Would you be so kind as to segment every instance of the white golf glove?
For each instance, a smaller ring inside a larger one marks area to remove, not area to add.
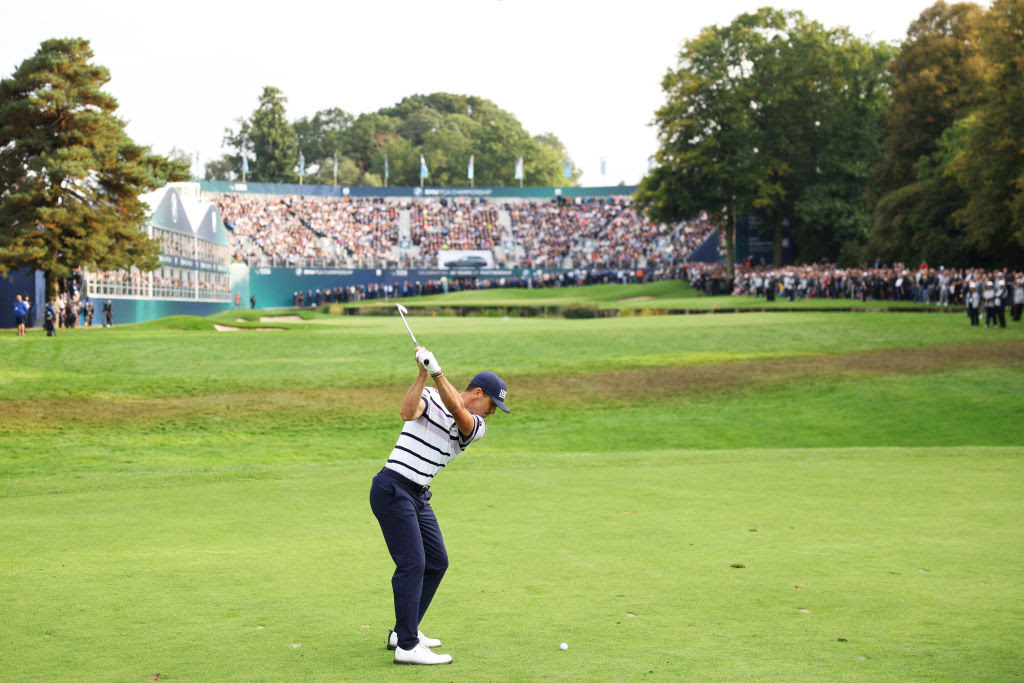
[[[439,374],[442,370],[433,353],[424,348],[416,353],[416,357],[419,363],[432,375]]]

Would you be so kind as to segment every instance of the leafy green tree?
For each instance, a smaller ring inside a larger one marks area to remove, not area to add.
[[[782,223],[788,222],[796,236],[799,256],[804,259],[834,258],[862,238],[867,220],[866,184],[869,167],[880,158],[881,117],[889,94],[883,66],[892,53],[885,45],[871,45],[852,37],[846,28],[828,30],[799,13],[766,8],[741,15],[727,26],[710,26],[685,44],[679,55],[679,65],[662,79],[667,103],[655,113],[660,143],[657,168],[642,180],[637,197],[653,219],[665,221],[690,218],[703,209],[725,222],[727,256],[732,263],[732,238],[734,217],[757,211],[774,231],[776,264],[781,261]]]
[[[243,155],[248,159],[247,180],[257,182],[286,183],[298,182],[298,164],[299,156],[298,137],[294,126],[287,120],[285,105],[287,99],[279,89],[271,86],[265,86],[259,98],[258,106],[249,119],[236,119],[237,128],[226,128],[222,145],[230,151],[222,158],[230,162],[234,172],[241,175]],[[317,160],[306,158],[307,165]]]
[[[753,30],[756,18],[744,15],[727,27],[710,26],[685,44],[679,56],[679,68],[668,72],[661,82],[667,101],[655,114],[660,144],[656,157],[658,166],[641,181],[636,198],[652,219],[668,222],[692,217],[705,209],[717,220],[734,220],[737,212],[745,213],[753,209],[758,193],[757,181],[752,177],[758,158],[758,139],[749,113],[754,94],[750,77],[752,62],[763,45],[763,37]],[[726,229],[728,261],[731,268],[732,229]],[[765,183],[760,186],[763,198],[769,197],[775,189]]]
[[[577,183],[580,173],[576,169],[567,180],[563,174],[565,160],[571,161],[561,141],[549,132],[532,138],[514,116],[484,98],[444,93],[409,96],[388,108],[354,117],[337,108],[320,111],[311,118],[302,117],[289,126],[284,119],[284,96],[275,88],[266,88],[254,115],[225,130],[223,145],[228,151],[220,161],[207,165],[208,178],[229,179],[240,174],[243,155],[249,159],[249,180],[279,182],[296,180],[289,170],[295,167],[299,150],[306,160],[306,182],[328,184],[334,182],[334,158],[338,158],[338,182],[344,184],[381,185],[385,179],[385,157],[387,161],[387,182],[391,185],[419,185],[420,155],[427,161],[430,185],[468,186],[467,168],[470,157],[474,157],[474,183],[479,186],[502,186],[518,184],[514,176],[517,159],[523,156],[527,185],[562,186]],[[293,142],[296,152],[289,157]]]
[[[983,91],[977,109],[964,123],[962,142],[952,163],[952,171],[968,196],[967,205],[957,212],[957,218],[965,229],[968,242],[984,255],[987,263],[994,266],[1011,265],[1017,267],[1024,265],[1024,122],[1024,0],[995,0],[979,25],[979,43],[986,65]]]
[[[205,167],[205,179],[210,180],[233,181],[240,177],[240,162],[233,160],[229,155],[225,155],[218,159],[208,162]]]
[[[293,123],[296,134],[298,149],[304,156],[307,166],[307,175],[306,182],[312,183],[331,184],[334,179],[334,160],[337,155],[339,166],[339,182],[343,184],[355,184],[358,180],[358,174],[355,181],[350,180],[352,174],[346,170],[346,180],[342,181],[341,168],[344,164],[347,169],[344,141],[345,131],[352,125],[353,117],[339,108],[331,108],[317,112],[312,118],[301,117]],[[315,173],[308,173],[311,166],[319,167]]]
[[[46,271],[47,297],[56,294],[59,279],[68,277],[78,265],[96,269],[117,269],[135,266],[148,271],[158,266],[159,244],[142,233],[148,209],[138,196],[169,182],[189,179],[188,161],[170,161],[133,142],[124,131],[124,122],[116,117],[117,101],[101,89],[111,79],[107,68],[91,63],[94,55],[87,40],[79,38],[46,40],[35,54],[21,64],[10,78],[0,81],[0,227],[0,272],[27,267]]]
[[[583,172],[573,166],[570,160],[570,155],[561,140],[553,133],[548,132],[534,136],[534,140],[539,147],[539,153],[544,157],[539,165],[541,176],[536,184],[542,186],[576,185]],[[570,174],[567,180],[564,174],[564,166],[567,161],[570,166]],[[561,179],[552,178],[549,174],[556,170]]]
[[[397,131],[400,120],[377,113],[359,115],[343,135],[343,146],[362,173],[376,174],[383,179],[385,172],[385,156],[388,160],[389,178],[388,183],[391,185],[412,183],[396,182],[395,178],[412,177],[413,167],[418,175],[418,160],[410,143],[402,138]]]
[[[248,134],[256,161],[251,171],[250,180],[260,182],[297,182],[298,146],[297,136],[294,128],[286,117],[285,103],[287,99],[279,89],[266,85],[259,99],[259,105],[252,115]]]
[[[967,197],[949,171],[948,155],[940,149],[940,139],[959,120],[967,116],[977,106],[982,90],[984,62],[978,47],[977,28],[984,11],[972,3],[948,4],[941,1],[925,10],[909,27],[904,41],[889,67],[894,79],[894,87],[887,117],[887,132],[884,142],[885,156],[873,171],[872,192],[875,197],[866,257],[905,262],[961,263],[968,253],[960,243],[964,236],[951,216],[966,204]]]
[[[515,117],[488,100],[472,96],[434,93],[407,97],[391,107],[358,117],[345,135],[345,148],[363,171],[382,175],[384,154],[388,156],[390,185],[415,185],[419,183],[419,155],[423,154],[430,172],[429,183],[436,185],[470,185],[466,170],[470,156],[474,156],[474,183],[481,186],[505,186],[519,184],[514,177],[516,161],[521,155],[524,159],[526,185],[562,186],[574,182],[578,176],[568,179],[563,177],[563,162],[568,157],[561,142],[552,134],[532,138]]]
[[[789,132],[799,143],[789,163],[792,171],[787,179],[788,191],[785,213],[790,215],[799,258],[806,261],[833,260],[847,264],[859,262],[870,222],[870,189],[871,170],[884,156],[882,144],[885,116],[890,99],[891,83],[886,67],[893,55],[893,48],[884,44],[871,44],[852,37],[845,28],[826,30],[813,23],[800,23],[790,34],[791,58],[786,62],[798,65],[786,103],[791,108],[789,120],[797,123]]]
[[[940,0],[920,14],[908,28],[906,37],[889,66],[894,84],[888,115],[884,162],[877,170],[882,188],[888,191],[917,180],[914,168],[922,156],[930,155],[936,151],[939,138],[953,123],[969,114],[977,104],[983,75],[984,62],[978,50],[977,25],[983,13],[982,8],[973,3],[949,4]]]
[[[180,165],[183,165],[189,169],[189,175],[188,180],[198,180],[192,173],[192,168],[193,158],[190,153],[175,146],[173,146],[166,155],[167,159]]]
[[[969,240],[964,238],[963,227],[956,215],[968,204],[968,192],[956,182],[954,164],[960,151],[964,146],[970,117],[958,121],[946,129],[936,144],[936,151],[919,159],[914,170],[916,180],[905,187],[920,195],[907,216],[911,228],[909,247],[906,252],[929,264],[980,265],[990,260]]]

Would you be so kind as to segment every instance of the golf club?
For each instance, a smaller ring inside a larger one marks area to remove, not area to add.
[[[396,306],[405,325],[414,343],[414,346],[419,346],[419,345],[406,320],[404,315],[408,313],[408,311],[404,306],[399,303],[396,303]]]
[[[396,306],[405,325],[415,346],[418,347],[420,346],[411,330],[405,317],[408,311],[402,304],[396,302]],[[427,363],[424,363],[424,367],[430,372],[430,367],[427,367]],[[429,363],[429,359],[427,362]]]

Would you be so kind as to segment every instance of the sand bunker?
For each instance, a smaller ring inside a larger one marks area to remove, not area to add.
[[[294,315],[284,315],[282,316],[261,316],[260,323],[275,322],[301,323],[303,320],[300,316]]]
[[[268,327],[247,327],[243,328],[239,327],[219,324],[215,323],[214,326],[216,331],[221,332],[248,331],[280,331],[284,328]]]
[[[652,300],[655,297],[651,296],[639,296],[635,297],[620,299],[619,301],[627,302],[642,301]]]

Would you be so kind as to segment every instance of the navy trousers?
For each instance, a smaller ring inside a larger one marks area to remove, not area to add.
[[[382,469],[373,479],[370,492],[371,508],[379,523],[389,551],[396,566],[392,579],[396,623],[393,630],[397,633],[399,647],[406,650],[411,649],[418,643],[418,628],[448,566],[448,559],[441,532],[429,501],[432,493],[420,490],[413,483],[389,469]]]

